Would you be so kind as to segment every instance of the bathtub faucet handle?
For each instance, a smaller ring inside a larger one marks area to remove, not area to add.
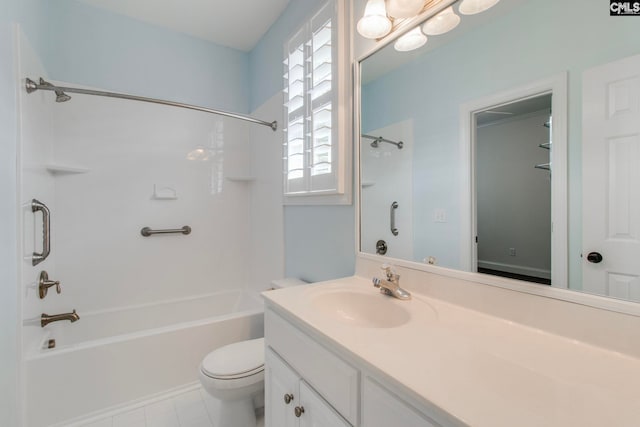
[[[50,287],[55,286],[57,294],[60,294],[62,289],[61,290],[61,285],[59,281],[49,280],[48,273],[45,271],[41,271],[38,284],[39,294],[40,299],[45,298]]]

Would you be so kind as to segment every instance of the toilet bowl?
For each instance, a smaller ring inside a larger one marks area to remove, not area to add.
[[[256,423],[254,401],[255,396],[264,393],[264,337],[230,344],[215,350],[206,356],[200,366],[200,381],[204,389],[212,396],[214,401],[216,419],[212,421],[216,427],[254,427]]]
[[[215,407],[214,412],[216,419],[212,420],[215,427],[256,427],[256,422],[254,401],[259,402],[261,408],[264,403],[264,338],[258,338],[234,343],[215,350],[208,354],[201,363],[199,376],[202,386],[213,398]],[[305,284],[308,282],[294,278],[285,278],[271,281],[272,290]]]

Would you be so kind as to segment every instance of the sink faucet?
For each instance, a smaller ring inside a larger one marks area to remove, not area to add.
[[[45,313],[41,314],[41,326],[43,327],[50,323],[63,320],[68,320],[72,322],[72,323],[80,319],[79,315],[77,314],[75,308],[72,313],[65,313],[54,315],[49,315]]]
[[[411,299],[411,294],[407,291],[401,288],[399,284],[400,275],[396,274],[392,267],[384,263],[381,268],[387,279],[380,279],[376,277],[372,279],[374,287],[379,288],[381,293],[403,300],[407,300]]]

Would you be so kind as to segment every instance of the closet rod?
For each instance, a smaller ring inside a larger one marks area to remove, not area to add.
[[[47,90],[56,92],[56,102],[63,102],[67,101],[71,98],[65,92],[132,100],[158,104],[200,111],[225,116],[250,122],[270,127],[273,131],[277,131],[277,121],[269,122],[257,119],[246,115],[207,108],[188,104],[158,99],[131,95],[119,93],[70,87],[56,86],[40,78],[38,83],[26,77],[26,89],[27,93],[31,93],[37,90]]]

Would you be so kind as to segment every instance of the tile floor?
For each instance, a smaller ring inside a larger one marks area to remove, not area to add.
[[[212,423],[214,407],[210,397],[203,388],[194,390],[140,407],[120,414],[87,424],[83,424],[82,427],[219,427]],[[264,427],[264,418],[259,416],[258,427]]]

